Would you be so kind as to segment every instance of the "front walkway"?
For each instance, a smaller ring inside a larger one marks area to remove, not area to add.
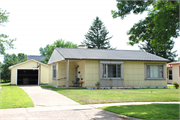
[[[56,92],[49,89],[45,89],[40,87],[41,86],[18,86],[20,87],[27,93],[32,100],[34,104],[35,107],[48,107],[59,106],[63,106],[80,105],[80,104]]]

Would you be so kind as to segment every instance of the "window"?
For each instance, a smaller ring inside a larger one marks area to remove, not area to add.
[[[56,65],[53,65],[53,79],[56,79]]]
[[[102,78],[121,78],[121,64],[102,64],[103,68],[103,71]]]
[[[149,78],[152,79],[163,79],[164,77],[164,65],[146,65],[146,78],[149,79]]]

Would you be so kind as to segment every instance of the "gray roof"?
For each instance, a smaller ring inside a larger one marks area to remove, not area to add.
[[[42,61],[45,56],[35,55],[28,55],[28,60],[34,59],[35,60]]]
[[[167,59],[165,59],[156,55],[152,54],[139,50],[116,50],[98,49],[87,49],[69,48],[55,48],[63,58],[68,59],[82,59],[101,60],[122,60],[139,61],[170,61]]]

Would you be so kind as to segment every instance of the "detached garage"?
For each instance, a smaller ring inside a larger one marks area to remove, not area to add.
[[[27,61],[26,61],[22,63],[17,64],[9,67],[10,70],[11,68],[11,84],[18,85],[31,85],[48,84],[49,82],[49,66],[38,61],[32,59]]]

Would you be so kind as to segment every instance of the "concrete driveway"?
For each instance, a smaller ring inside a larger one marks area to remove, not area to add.
[[[41,86],[18,86],[20,87],[27,93],[32,100],[34,104],[35,107],[46,107],[59,106],[63,106],[80,105],[80,104],[56,92],[49,89],[45,89],[40,87]]]

